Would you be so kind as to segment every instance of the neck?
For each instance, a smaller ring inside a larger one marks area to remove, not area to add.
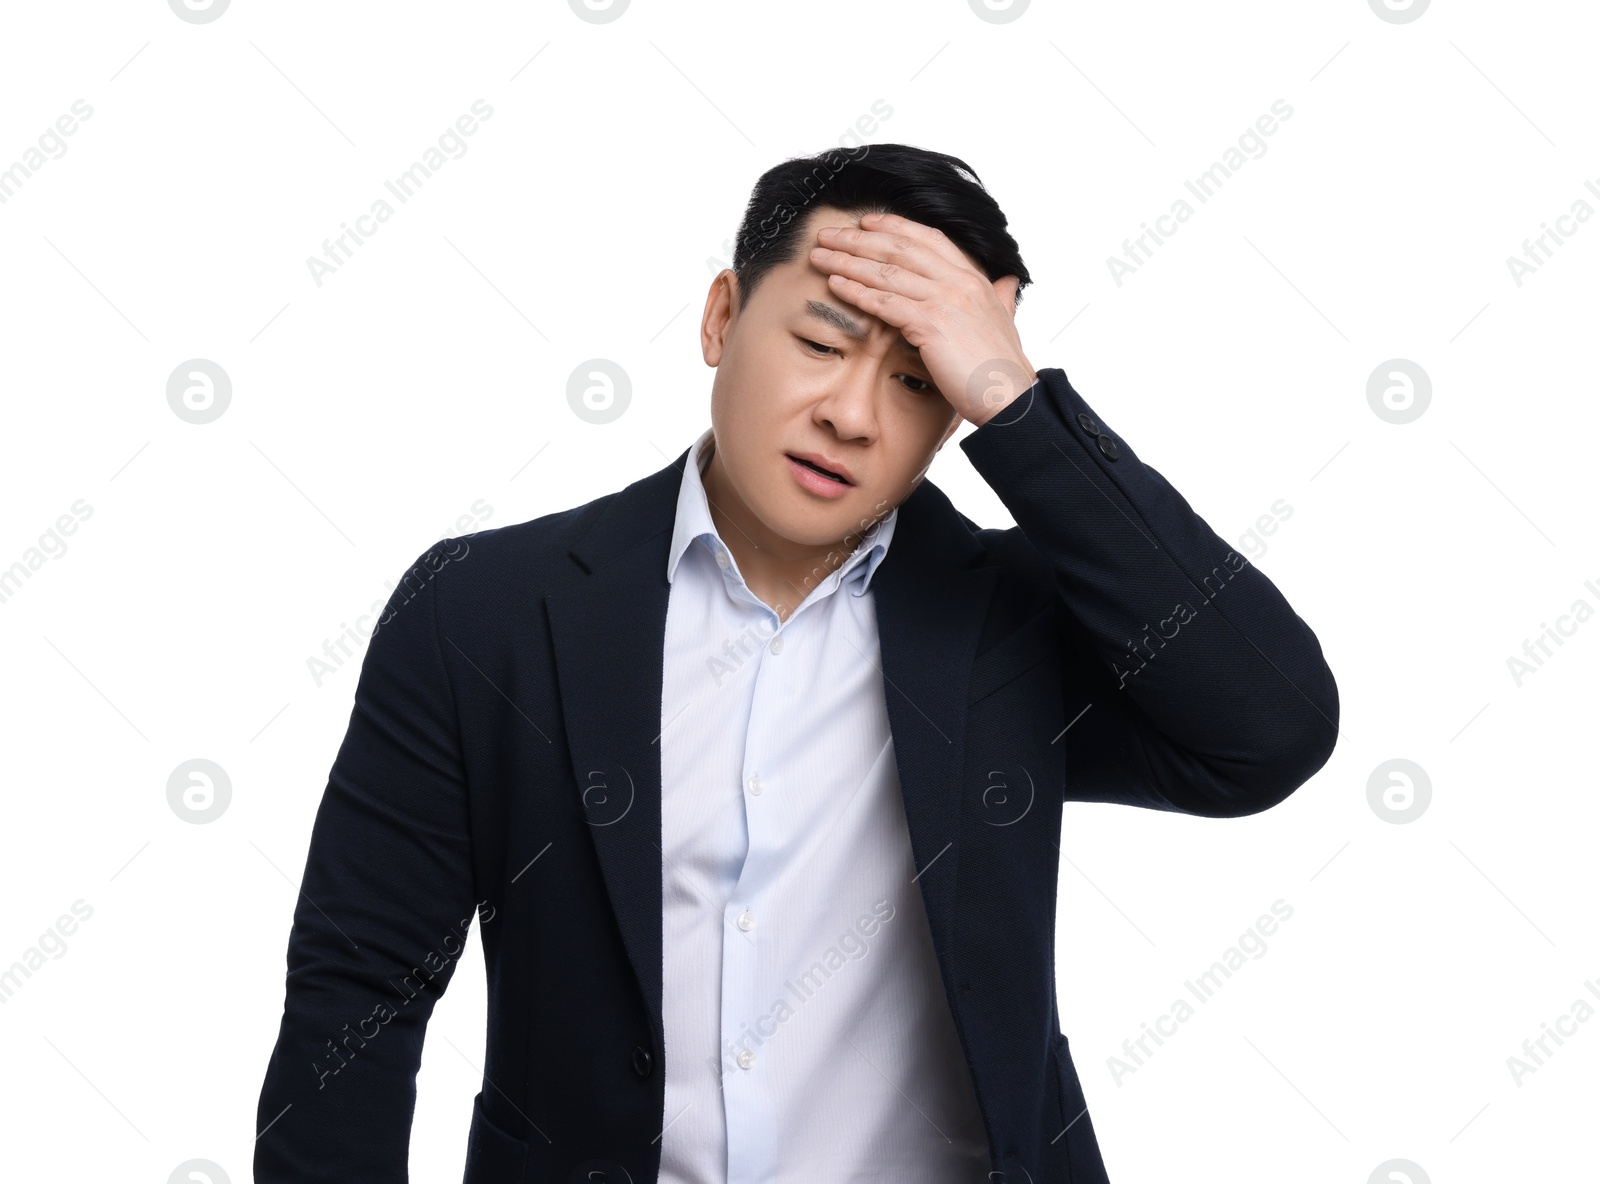
[[[701,474],[713,523],[732,554],[752,593],[776,612],[785,621],[815,588],[850,557],[871,523],[835,542],[818,546],[799,543],[770,531],[749,509],[738,496],[728,479],[714,446]]]

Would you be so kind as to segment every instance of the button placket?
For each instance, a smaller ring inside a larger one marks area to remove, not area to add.
[[[781,709],[782,697],[772,679],[783,679],[782,667],[769,671],[766,660],[784,649],[785,622],[778,622],[763,651],[758,650],[745,736],[745,793],[741,795],[747,839],[745,859],[724,910],[721,1024],[722,1060],[725,1067],[722,1095],[729,1141],[730,1179],[733,1164],[755,1165],[764,1157],[761,1141],[768,1133],[759,1114],[771,1086],[755,1072],[763,1062],[754,1034],[756,1017],[763,1014],[763,1001],[757,998],[760,961],[758,914],[760,894],[772,869],[763,865],[760,852],[770,847],[765,833],[774,822],[768,809],[752,807],[767,788],[759,771],[767,755],[752,738],[767,735],[770,716]]]

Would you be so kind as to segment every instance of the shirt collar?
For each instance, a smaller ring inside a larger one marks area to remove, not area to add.
[[[718,547],[727,550],[712,520],[700,470],[709,460],[714,442],[714,430],[708,426],[691,447],[679,490],[674,529],[668,555],[667,578],[670,584],[684,553],[691,544],[699,540],[714,553]],[[879,522],[872,538],[860,540],[851,555],[839,569],[841,583],[848,584],[851,594],[859,596],[865,592],[892,539],[898,514],[898,505]]]

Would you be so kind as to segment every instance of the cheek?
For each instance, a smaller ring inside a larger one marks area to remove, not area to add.
[[[941,399],[932,399],[927,403],[904,409],[892,425],[885,424],[886,439],[892,441],[892,450],[899,468],[909,474],[914,473],[941,444],[950,426],[950,407]]]

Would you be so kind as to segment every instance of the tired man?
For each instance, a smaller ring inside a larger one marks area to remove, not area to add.
[[[403,1180],[424,1030],[477,912],[488,981],[488,1037],[467,1152],[466,1184],[592,1180],[705,1184],[1018,1180],[1086,1184],[1108,1179],[1055,996],[1055,903],[1063,802],[1098,800],[1222,819],[1277,805],[1324,765],[1337,738],[1338,692],[1315,636],[1263,574],[1225,544],[1054,367],[1035,369],[1015,329],[1015,302],[1029,278],[1000,208],[964,161],[904,145],[879,145],[782,163],[759,178],[738,233],[734,264],[711,281],[700,330],[712,379],[710,425],[669,464],[594,502],[430,547],[396,587],[364,660],[352,716],[318,811],[290,940],[284,1017],[258,1105],[257,1182]],[[1014,516],[1013,528],[978,528],[924,477],[933,457],[965,421],[961,450]]]

